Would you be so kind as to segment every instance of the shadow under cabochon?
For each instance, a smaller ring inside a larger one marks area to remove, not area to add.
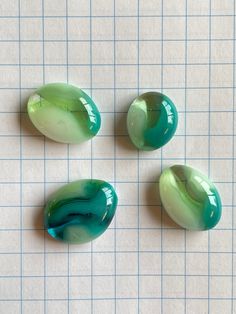
[[[106,231],[114,216],[118,201],[116,193],[111,185],[105,181],[92,179],[84,179],[69,183],[58,190],[52,195],[45,206],[44,219],[45,228],[53,238],[69,243],[79,244],[88,242],[93,240]]]
[[[216,188],[210,180],[206,176],[196,169],[183,165],[175,165],[164,170],[160,177],[159,185],[161,201],[165,209],[171,218],[179,225],[189,230],[207,230],[213,228],[219,221],[221,217],[221,201],[220,196]]]
[[[139,96],[134,100],[129,109],[127,117],[127,127],[130,138],[134,145],[139,149],[148,151],[157,149],[161,147],[167,143],[173,136],[176,130],[178,122],[178,114],[175,106],[171,100],[165,95],[157,92],[148,92]]]
[[[55,141],[64,143],[77,144],[88,140],[95,136],[100,129],[101,121],[100,113],[92,99],[83,91],[77,87],[63,83],[51,83],[41,87],[29,98],[27,108],[30,119],[34,125],[42,134]]]

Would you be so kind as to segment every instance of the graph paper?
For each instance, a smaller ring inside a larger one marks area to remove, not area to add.
[[[0,98],[1,102],[0,147],[0,313],[97,314],[163,314],[197,313],[228,314],[236,313],[235,248],[235,152],[236,148],[235,141],[235,1],[231,0],[93,0],[0,0]],[[94,242],[83,245],[66,245],[53,240],[44,232],[42,220],[43,207],[49,195],[65,183],[83,178],[96,178],[106,180],[114,186],[120,199],[114,221],[107,231]],[[26,112],[26,104],[29,96],[37,87],[50,82],[67,82],[83,88],[96,102],[101,113],[102,125],[100,132],[93,140],[80,145],[68,145],[55,143],[42,136],[31,124]],[[222,197],[223,209],[222,219],[215,229],[208,232],[189,232],[180,228],[170,220],[161,206],[158,190],[158,179],[163,168],[174,164],[187,164],[207,174],[217,186]],[[137,151],[127,137],[126,116],[129,105],[135,97],[146,91],[161,91],[170,97],[176,105],[179,113],[179,125],[175,137],[164,148],[151,152]]]

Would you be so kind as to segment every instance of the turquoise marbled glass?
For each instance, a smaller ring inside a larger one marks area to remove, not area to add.
[[[29,98],[27,107],[29,116],[34,125],[42,134],[55,141],[65,143],[77,144],[88,140],[95,136],[100,129],[101,121],[100,114],[93,100],[82,90],[74,86],[62,83],[53,83],[45,85],[40,88]]]
[[[129,109],[127,117],[127,123],[128,133],[133,144],[139,149],[148,151],[157,149],[161,147],[167,143],[173,136],[176,130],[178,122],[178,116],[176,108],[172,101],[165,95],[157,92],[148,92],[139,96],[134,100]]]
[[[178,224],[184,228],[191,230],[207,230],[212,228],[219,222],[221,215],[221,201],[220,196],[216,188],[210,180],[206,176],[196,169],[183,165],[175,165],[164,170],[161,175],[159,185],[161,201],[165,209],[171,218]]]
[[[114,216],[118,200],[115,192],[112,186],[108,183],[104,181],[92,179],[85,179],[83,180],[75,181],[64,186],[54,193],[47,202],[44,213],[44,221],[45,227],[50,235],[54,238],[65,242],[79,244],[88,242],[93,240],[102,234],[109,226]]]

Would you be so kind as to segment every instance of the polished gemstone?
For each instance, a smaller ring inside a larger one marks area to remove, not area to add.
[[[159,185],[161,201],[165,209],[171,218],[179,225],[189,230],[207,230],[212,228],[219,222],[221,215],[221,201],[220,196],[216,188],[210,180],[206,176],[196,169],[183,165],[175,165],[165,169],[161,175]]]
[[[176,130],[178,122],[178,116],[176,108],[172,101],[168,97],[163,94],[156,92],[148,92],[139,96],[134,100],[129,109],[127,119],[127,126],[129,135],[134,145],[139,149],[148,151],[157,149],[161,147],[167,143],[173,136]]]
[[[80,143],[90,139],[98,133],[101,122],[100,114],[93,100],[82,90],[74,86],[62,83],[52,83],[43,86],[37,90],[28,100],[28,113],[31,120],[34,125],[39,131],[52,140],[59,142],[75,144],[76,143]]]
[[[111,222],[116,210],[117,202],[117,196],[112,186],[108,183],[104,181],[92,179],[85,179],[83,180],[75,181],[64,186],[54,193],[46,204],[44,215],[44,219],[45,227],[50,235],[54,238],[69,243],[74,243],[79,244],[91,241],[101,235],[108,227]]]

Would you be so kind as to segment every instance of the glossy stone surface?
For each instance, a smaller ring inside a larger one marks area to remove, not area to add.
[[[48,201],[45,208],[44,215],[44,219],[45,227],[50,235],[54,238],[69,243],[74,243],[79,244],[91,241],[101,235],[108,227],[111,222],[116,210],[117,202],[117,196],[112,186],[108,183],[104,181],[91,179],[85,179],[83,180],[75,181],[64,186],[54,193]]]
[[[76,143],[80,143],[90,139],[98,133],[101,122],[100,114],[93,100],[82,90],[74,86],[62,83],[53,83],[42,86],[28,99],[28,113],[31,120],[34,125],[39,131],[52,140],[59,142],[75,144]]]
[[[161,147],[167,143],[173,136],[176,130],[178,122],[178,116],[176,108],[172,101],[168,97],[163,94],[156,92],[148,92],[139,96],[134,100],[129,109],[127,119],[127,126],[129,135],[131,140],[135,146],[139,149],[148,151],[157,149]]]
[[[164,170],[161,175],[159,185],[161,201],[165,209],[171,218],[178,224],[184,228],[191,230],[207,230],[212,228],[219,222],[221,215],[221,200],[218,191],[211,181],[203,174],[194,168],[182,165],[176,165]]]

